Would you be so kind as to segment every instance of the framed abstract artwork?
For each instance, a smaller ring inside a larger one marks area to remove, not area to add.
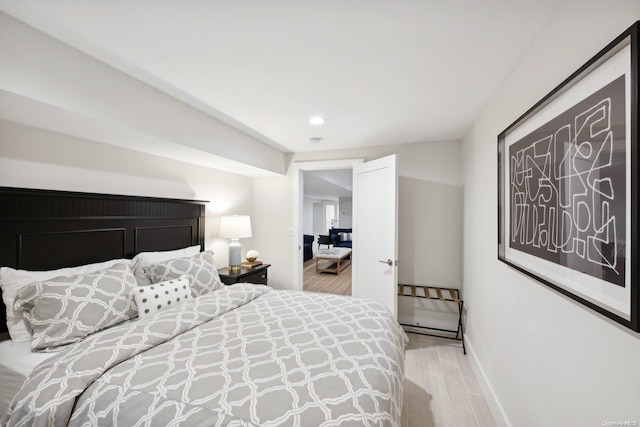
[[[639,20],[512,124],[498,136],[498,258],[516,269],[631,329],[640,333],[640,288],[638,284],[638,167],[639,95],[638,80],[640,47]]]

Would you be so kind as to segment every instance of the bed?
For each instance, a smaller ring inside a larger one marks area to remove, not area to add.
[[[156,271],[173,272],[181,265],[197,265],[203,277],[216,277],[215,268],[201,268],[212,256],[204,250],[204,202],[0,188],[0,264],[16,269],[46,270],[112,260],[118,262],[102,270],[127,277],[136,272],[137,259],[149,253],[166,253],[196,248],[198,252],[144,267],[151,284],[137,282],[134,291],[138,311],[144,307],[141,290],[176,280],[191,282],[194,297],[147,315],[132,316],[70,343],[55,344],[54,352],[48,353],[47,343],[37,331],[52,326],[29,319],[34,329],[30,344],[7,341],[0,343],[0,374],[20,389],[0,392],[13,398],[1,421],[5,425],[309,425],[400,425],[406,335],[381,304],[347,297],[276,290],[263,285],[241,284],[226,286],[219,284],[205,291],[197,287],[201,276],[159,276]],[[15,297],[18,307],[34,286]],[[29,351],[40,343],[45,342],[41,352]]]

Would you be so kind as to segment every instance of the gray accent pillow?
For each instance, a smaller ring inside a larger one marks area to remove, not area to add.
[[[32,335],[32,350],[45,350],[79,341],[89,335],[106,328],[130,319],[136,317],[137,310],[131,294],[137,283],[130,266],[124,263],[118,263],[107,269],[82,275],[59,277],[44,281],[32,283],[22,288],[17,292],[13,310],[22,311],[26,326]]]
[[[212,251],[205,251],[190,257],[180,258],[153,265],[145,268],[144,270],[151,283],[157,283],[186,276],[189,280],[193,296],[199,296],[224,287],[220,279],[216,268]]]

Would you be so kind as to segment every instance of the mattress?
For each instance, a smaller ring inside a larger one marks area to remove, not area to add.
[[[8,340],[0,342],[0,378],[3,378],[0,382],[0,414],[4,414],[9,406],[10,402],[17,393],[24,382],[36,366],[53,356],[56,353],[31,353],[30,342],[26,342],[16,343]]]

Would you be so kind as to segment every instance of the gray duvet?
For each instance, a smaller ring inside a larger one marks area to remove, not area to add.
[[[3,421],[3,425],[30,426],[56,425],[89,426],[101,425],[194,426],[395,426],[400,424],[406,335],[382,305],[375,302],[325,294],[277,291],[262,285],[238,284],[207,294],[143,320],[115,326],[70,347],[37,367],[13,401]]]

